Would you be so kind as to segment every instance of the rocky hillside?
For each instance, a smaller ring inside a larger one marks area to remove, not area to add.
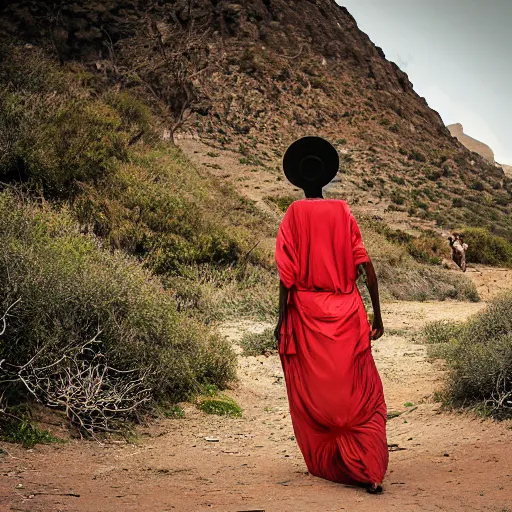
[[[453,137],[456,137],[467,149],[480,155],[486,159],[491,162],[495,161],[493,152],[491,148],[485,144],[475,139],[464,133],[463,124],[457,123],[447,126],[447,127]]]
[[[57,54],[62,62],[77,59],[90,65],[91,71],[104,73],[117,83],[120,63],[140,62],[140,41],[134,36],[145,23],[157,37],[156,52],[175,31],[204,39],[203,68],[193,79],[194,97],[199,98],[181,131],[199,137],[219,150],[238,152],[243,174],[232,177],[234,182],[244,179],[243,172],[253,170],[261,174],[261,181],[279,185],[276,190],[286,191],[280,182],[280,158],[287,144],[302,134],[321,134],[336,143],[342,157],[343,175],[331,192],[345,195],[347,189],[359,191],[352,199],[361,206],[378,204],[379,213],[407,219],[420,219],[442,228],[458,227],[465,224],[491,227],[497,232],[512,239],[510,203],[512,184],[501,169],[463,147],[444,126],[440,117],[415,91],[407,76],[361,31],[348,11],[331,0],[239,0],[235,2],[222,0],[172,0],[153,3],[143,1],[103,2],[80,1],[56,3],[51,9],[39,2],[13,0],[2,11],[2,30],[14,37],[45,44]],[[155,105],[167,113],[173,104],[161,95]],[[155,71],[151,76],[154,84],[164,82],[167,75]],[[148,89],[125,81],[142,95],[148,96]]]

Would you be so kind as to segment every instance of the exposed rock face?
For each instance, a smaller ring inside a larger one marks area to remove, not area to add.
[[[512,166],[506,165],[502,165],[502,167],[504,171],[507,176],[512,178]]]
[[[489,161],[494,163],[494,154],[491,148],[485,144],[465,134],[463,128],[462,124],[458,123],[447,126],[452,136],[456,137],[463,145],[471,151],[477,153]]]
[[[208,120],[202,118],[197,130],[216,134],[220,125],[229,130],[232,125],[244,135],[251,132],[273,143],[287,131],[290,137],[302,132],[322,131],[338,138],[358,131],[350,127],[364,126],[364,138],[393,139],[407,138],[418,139],[423,132],[450,145],[448,134],[439,116],[415,92],[407,76],[393,63],[386,60],[383,52],[361,31],[348,11],[331,0],[240,0],[236,2],[224,0],[172,0],[156,2],[123,0],[55,2],[50,8],[45,2],[12,0],[4,9],[0,29],[33,42],[45,40],[56,50],[61,60],[78,59],[94,62],[109,57],[109,45],[130,34],[135,23],[144,17],[150,6],[153,15],[168,23],[207,25],[212,28],[212,43],[221,41],[225,58],[212,73],[212,96],[214,107]]]

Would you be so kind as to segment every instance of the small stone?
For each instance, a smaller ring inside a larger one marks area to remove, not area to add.
[[[448,457],[451,456],[447,453],[444,453],[443,455],[444,457]]]

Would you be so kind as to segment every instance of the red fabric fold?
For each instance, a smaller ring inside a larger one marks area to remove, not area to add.
[[[381,381],[371,353],[370,328],[363,302],[355,284],[358,264],[369,261],[358,225],[345,202],[334,200],[301,200],[291,205],[280,226],[276,246],[276,260],[281,280],[290,291],[286,317],[281,332],[280,354],[286,381],[290,410],[296,438],[310,472],[314,475],[337,482],[353,484],[382,482],[387,468],[388,454],[385,428],[386,422],[386,408]]]

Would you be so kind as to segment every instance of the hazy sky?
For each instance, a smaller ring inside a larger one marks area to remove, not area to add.
[[[398,64],[401,69],[407,73],[417,93],[425,97],[430,107],[438,111],[446,124],[463,123],[465,133],[489,145],[495,153],[496,159],[500,163],[512,165],[512,0],[335,0],[346,7],[356,20],[361,30],[367,33],[372,41],[383,49],[387,58]]]

